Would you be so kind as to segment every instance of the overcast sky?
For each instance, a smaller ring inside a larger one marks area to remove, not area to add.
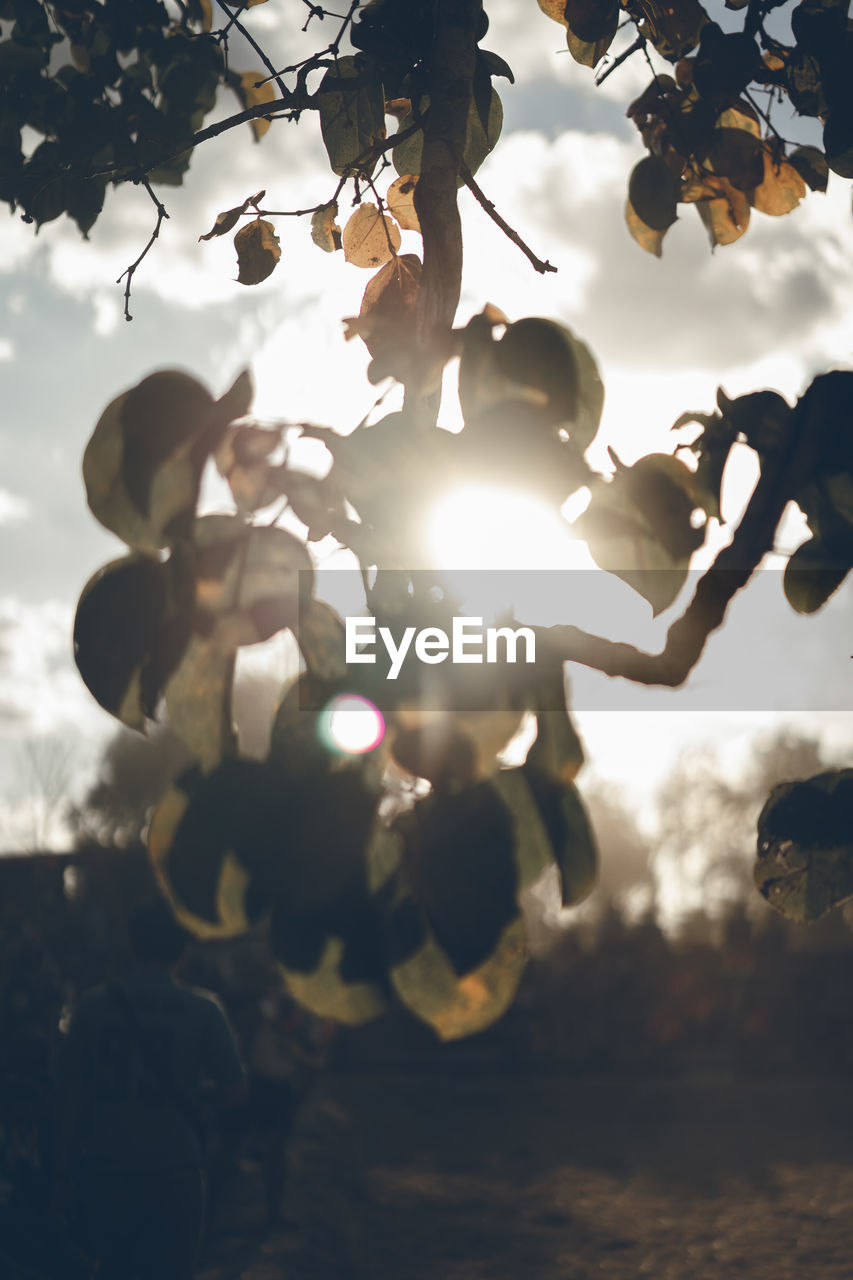
[[[123,289],[114,281],[138,253],[153,227],[153,209],[139,189],[113,191],[88,243],[65,221],[47,225],[38,233],[7,215],[0,224],[0,728],[6,814],[20,796],[20,744],[53,735],[69,747],[79,783],[114,724],[91,700],[72,666],[69,638],[76,599],[89,574],[123,548],[97,525],[86,508],[79,463],[87,439],[105,403],[156,368],[179,365],[220,393],[247,363],[256,375],[258,414],[311,419],[349,431],[376,398],[363,376],[367,357],[360,343],[343,343],[341,317],[356,313],[368,274],[312,247],[306,220],[276,220],[284,254],[270,280],[252,290],[238,284],[231,238],[198,244],[218,213],[265,186],[268,208],[295,208],[324,200],[334,187],[311,114],[299,126],[277,122],[257,147],[243,128],[200,150],[184,188],[161,191],[170,215],[159,241],[134,278],[131,325],[122,320]],[[492,0],[489,46],[509,58],[518,83],[496,82],[506,110],[503,137],[477,178],[506,219],[560,272],[541,278],[468,197],[463,196],[466,258],[461,321],[491,300],[512,317],[541,313],[569,324],[593,346],[606,384],[607,404],[597,464],[607,442],[627,461],[654,448],[671,450],[670,424],[684,409],[711,409],[718,384],[731,395],[770,386],[793,398],[820,369],[852,366],[850,184],[833,178],[827,196],[811,195],[793,215],[776,220],[756,214],[744,239],[711,255],[698,215],[686,209],[667,237],[662,261],[644,254],[629,237],[622,217],[628,173],[645,151],[623,110],[649,76],[637,56],[596,91],[591,73],[571,62],[559,27],[540,14],[534,0]],[[848,717],[831,709],[850,706],[853,606],[849,582],[815,619],[796,618],[784,602],[778,576],[768,574],[760,589],[736,603],[731,621],[692,680],[693,695],[637,695],[628,716],[611,709],[579,716],[597,772],[636,785],[651,785],[686,742],[703,737],[741,745],[752,729],[774,723],[773,710],[804,730],[820,728],[839,752],[849,745]],[[291,62],[301,45],[276,33],[277,3],[252,9],[249,21],[275,57]],[[707,692],[738,661],[781,693],[774,708],[745,675],[738,696]],[[580,675],[575,682],[584,707],[611,707],[606,683]],[[625,620],[650,643],[661,642],[640,599],[625,602]],[[746,464],[732,474],[725,506],[736,512],[753,473]],[[783,529],[787,547],[803,540],[803,522],[793,517]]]

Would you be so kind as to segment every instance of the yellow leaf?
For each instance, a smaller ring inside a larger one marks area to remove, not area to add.
[[[341,248],[341,232],[336,220],[338,212],[337,202],[333,201],[323,206],[312,215],[311,224],[311,234],[313,242],[325,252],[331,253]]]
[[[777,163],[772,158],[769,151],[764,149],[764,178],[760,185],[754,189],[753,204],[758,211],[771,216],[781,216],[793,210],[806,195],[806,185],[803,178],[794,166],[784,159]]]
[[[418,179],[416,175],[402,175],[393,182],[387,191],[387,203],[389,211],[403,230],[411,230],[419,232],[421,228],[414,203],[414,193]]]
[[[397,252],[401,243],[400,231],[395,222],[381,213],[377,206],[371,203],[363,203],[352,215],[343,231],[342,240],[346,260],[354,265],[368,269],[381,266]]]
[[[749,223],[750,209],[747,196],[722,178],[708,177],[706,184],[711,194],[696,201],[696,206],[709,235],[712,249],[719,245],[725,245],[735,242],[746,232]]]
[[[550,18],[561,25],[567,26],[565,15],[565,0],[538,0],[540,9]]]
[[[626,200],[625,217],[629,232],[638,244],[646,251],[658,257],[662,256],[662,247],[665,231],[656,230],[642,221],[636,212],[630,200]]]
[[[230,79],[230,83],[245,109],[249,109],[275,100],[276,92],[272,82],[264,79],[264,73],[260,71],[246,71],[237,74]],[[269,128],[272,121],[268,119],[258,117],[249,121],[255,140],[259,141]]]

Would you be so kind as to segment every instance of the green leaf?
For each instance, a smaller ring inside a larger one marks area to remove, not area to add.
[[[565,907],[576,905],[585,899],[595,886],[598,863],[598,852],[593,832],[578,789],[573,785],[560,785],[532,765],[525,764],[523,769],[549,838],[560,874],[562,902]]]
[[[83,472],[89,506],[99,522],[133,547],[152,551],[170,544],[185,534],[194,514],[204,462],[219,440],[227,422],[227,406],[220,407],[201,383],[181,371],[167,370],[154,373],[110,403],[101,416],[84,453]]]
[[[485,126],[473,97],[469,107],[463,161],[472,174],[476,173],[483,161],[496,144],[500,135],[503,119],[503,108],[497,93],[492,87],[487,122]],[[392,160],[398,175],[419,175],[421,170],[423,143],[423,129],[418,129],[415,133],[393,148]],[[408,131],[417,121],[414,109],[400,121],[398,130],[400,134]],[[423,95],[418,102],[418,113],[422,120],[429,109],[429,98]],[[464,181],[460,175],[458,186]]]
[[[828,771],[805,781],[783,784],[773,789],[758,818],[758,856],[754,871],[755,885],[771,905],[788,919],[801,923],[813,922],[853,896],[853,769]]]
[[[341,177],[356,173],[373,174],[378,158],[377,145],[385,140],[384,97],[382,84],[372,72],[367,61],[357,56],[346,56],[336,60],[335,66],[324,75],[316,95],[323,141],[333,171]]]
[[[837,551],[831,546],[813,538],[800,546],[789,558],[784,575],[784,588],[786,597],[793,608],[799,613],[811,614],[820,609],[843,582],[853,565],[853,543]]]
[[[281,255],[279,240],[271,223],[262,219],[257,219],[238,231],[234,239],[238,262],[238,282],[248,285],[255,285],[268,278],[279,262]]]

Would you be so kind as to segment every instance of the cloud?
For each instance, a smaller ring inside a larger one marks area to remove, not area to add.
[[[0,737],[19,737],[22,732],[36,736],[49,731],[64,730],[73,734],[98,733],[106,718],[87,693],[75,669],[71,653],[71,611],[65,603],[47,601],[34,605],[26,605],[18,598],[8,596],[0,599]]]
[[[483,166],[479,178],[490,199],[537,252],[561,267],[558,277],[538,278],[479,210],[470,212],[468,282],[489,280],[489,297],[500,304],[505,296],[516,311],[523,296],[527,313],[547,298],[547,313],[564,315],[587,338],[606,363],[638,371],[685,369],[714,371],[719,377],[785,350],[800,383],[806,371],[821,364],[826,333],[841,321],[853,276],[853,265],[840,249],[839,228],[849,216],[846,191],[835,181],[828,196],[811,195],[795,213],[775,220],[754,213],[752,226],[741,240],[712,254],[697,216],[687,208],[667,236],[661,261],[643,253],[630,237],[622,217],[628,176],[643,148],[608,135],[568,131],[549,142],[539,133],[516,133],[507,138]]]
[[[31,514],[31,508],[27,500],[4,489],[0,489],[0,526],[28,519]]]

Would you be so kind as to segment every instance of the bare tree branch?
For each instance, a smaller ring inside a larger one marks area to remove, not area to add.
[[[461,171],[465,184],[488,215],[503,232],[525,255],[538,273],[557,272],[557,268],[548,261],[539,259],[522,239],[498,212],[493,202],[487,199],[471,173],[467,166],[463,163]]]
[[[158,238],[163,220],[169,217],[165,208],[154,192],[149,182],[145,177],[137,180],[145,189],[156,207],[157,213],[157,220],[153,232],[138,258],[119,277],[115,283],[120,284],[126,277],[125,292],[124,315],[127,322],[133,319],[129,309],[132,281],[134,274]]]

